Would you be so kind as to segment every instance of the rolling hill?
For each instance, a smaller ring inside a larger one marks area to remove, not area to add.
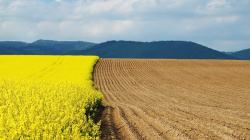
[[[12,55],[17,54],[15,55],[24,54],[29,54],[29,52],[25,52],[27,51],[21,49],[21,48],[26,46],[28,43],[16,41],[1,41],[0,44],[0,55]]]
[[[235,52],[231,53],[230,54],[230,55],[238,58],[244,60],[250,60],[250,48],[248,49],[247,49]]]
[[[27,45],[27,46],[22,49],[29,52],[33,53],[31,54],[44,55],[63,55],[67,53],[68,51],[77,50],[84,50],[96,44],[87,42],[79,41],[61,41],[43,40],[39,40],[32,43]]]
[[[240,59],[249,60],[249,50],[245,50],[233,53],[223,53],[209,48],[198,44],[193,42],[181,41],[168,41],[146,42],[124,41],[108,41],[103,43],[97,44],[88,42],[78,41],[64,41],[42,40],[38,40],[32,43],[28,43],[17,41],[0,41],[0,55],[97,55],[103,58],[145,58],[176,59]]]
[[[75,55],[97,55],[101,57],[102,58],[151,58],[172,59],[237,59],[237,58],[206,47],[192,42],[180,41],[167,41],[149,42],[145,42],[123,41],[109,41],[99,44],[98,44],[86,50],[74,51],[69,52],[68,54]]]
[[[68,51],[79,50],[84,50],[89,48],[96,44],[94,43],[79,41],[62,41],[42,40],[38,40],[32,43],[18,42],[8,41],[4,41],[0,42],[0,54],[3,55],[23,54],[24,55],[62,55],[67,54]]]

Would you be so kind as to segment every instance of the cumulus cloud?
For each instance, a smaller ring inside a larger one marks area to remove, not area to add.
[[[238,17],[236,16],[227,16],[223,17],[216,17],[214,18],[216,22],[220,23],[227,22],[225,23],[229,22],[233,22],[237,21]]]
[[[231,7],[230,4],[231,4],[230,1],[226,0],[212,0],[208,2],[206,6],[207,8],[216,9],[214,8],[227,7]]]
[[[143,41],[166,40],[186,40],[201,43],[215,49],[223,48],[227,50],[233,49],[233,44],[236,50],[238,46],[234,44],[239,43],[245,48],[250,47],[247,43],[241,43],[250,39],[249,28],[249,11],[250,2],[247,0],[210,0],[206,1],[188,0],[32,0],[0,0],[0,40],[19,40],[31,42],[37,39],[72,40],[82,40],[96,42],[100,42],[110,40],[134,40]],[[230,44],[222,43],[227,41],[236,42]],[[231,46],[229,49],[227,46]]]

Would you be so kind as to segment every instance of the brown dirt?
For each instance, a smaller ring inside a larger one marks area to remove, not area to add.
[[[172,60],[132,59],[101,59],[96,66],[94,74],[94,81],[104,95],[103,107],[102,124],[101,128],[102,134],[102,139],[150,139],[148,140],[159,139],[250,139],[250,61],[208,60]]]

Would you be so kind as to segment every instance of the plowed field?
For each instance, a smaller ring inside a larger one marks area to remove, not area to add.
[[[94,74],[94,81],[104,95],[102,122],[101,130],[103,139],[176,139],[250,139],[250,61],[207,60],[172,60],[128,59],[101,59],[96,66]]]

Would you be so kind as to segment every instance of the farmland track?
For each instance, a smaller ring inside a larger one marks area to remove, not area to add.
[[[143,59],[100,59],[99,63],[95,66],[94,81],[104,95],[103,105],[105,108],[103,112],[101,129],[102,133],[102,139],[250,139],[250,61],[207,60],[165,60],[161,59],[157,60]]]

